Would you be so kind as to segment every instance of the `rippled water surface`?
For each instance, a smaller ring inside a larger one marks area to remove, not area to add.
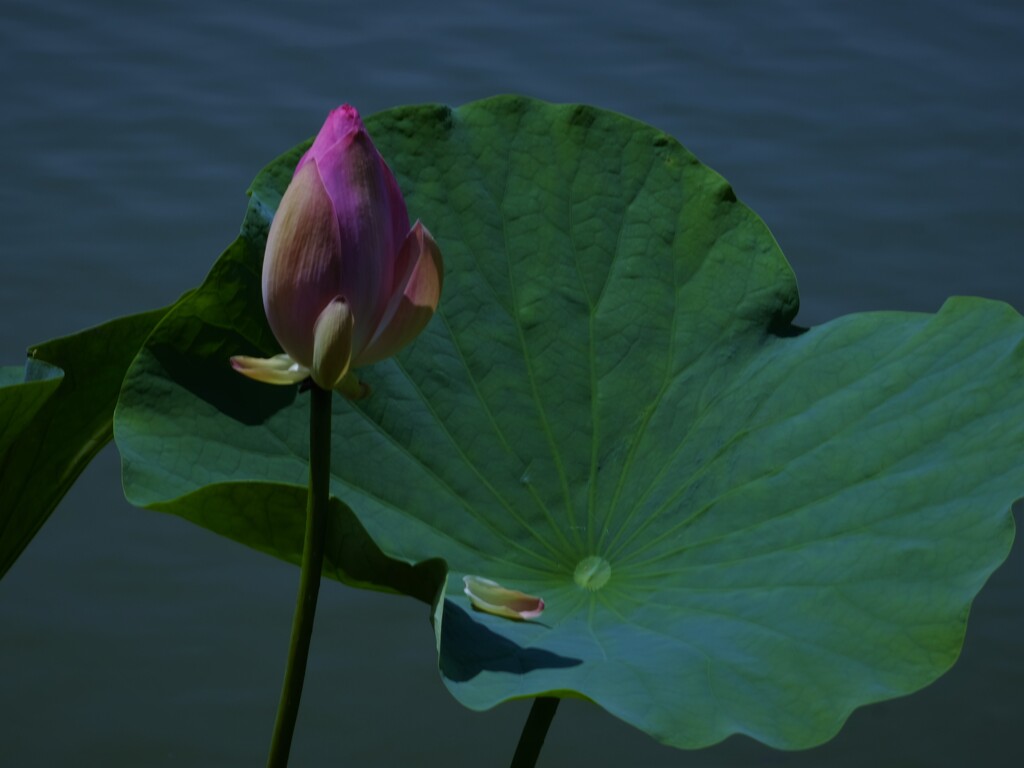
[[[19,363],[28,344],[168,302],[198,281],[238,230],[249,181],[268,160],[316,130],[329,107],[350,100],[366,114],[399,104],[434,101],[455,105],[503,91],[589,103],[630,114],[674,135],[724,176],[771,227],[801,280],[803,325],[855,311],[884,308],[935,311],[950,294],[980,294],[1024,308],[1024,6],[1017,2],[672,2],[448,2],[431,9],[424,3],[260,2],[6,0],[0,10],[0,306],[0,363]],[[120,492],[116,454],[110,448],[97,459],[0,586],[0,765],[228,766],[261,764],[276,701],[298,571],[178,520],[127,506]],[[974,606],[963,659],[933,687],[911,697],[857,711],[836,741],[806,753],[777,753],[740,737],[695,755],[667,749],[582,701],[567,701],[554,722],[541,765],[748,766],[1016,766],[1024,755],[1018,732],[1024,707],[1024,559],[1019,542]],[[506,765],[527,709],[522,702],[481,714],[463,710],[438,680],[426,607],[412,601],[353,591],[329,582],[324,589],[295,754],[295,765]]]

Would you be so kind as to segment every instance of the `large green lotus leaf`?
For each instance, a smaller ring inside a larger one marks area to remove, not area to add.
[[[112,417],[120,386],[130,362],[166,309],[118,319],[99,327],[32,347],[25,367],[0,368],[0,576],[7,572],[93,457],[112,438]]]
[[[398,357],[362,371],[375,393],[357,404],[335,400],[333,486],[335,528],[352,534],[352,560],[337,536],[329,547],[332,575],[369,586],[436,597],[434,616],[441,674],[454,696],[473,709],[540,694],[583,696],[670,745],[701,748],[739,731],[778,747],[807,747],[830,738],[854,707],[921,689],[950,667],[960,651],[970,602],[1011,546],[1011,504],[1024,488],[1023,320],[1006,305],[974,299],[951,299],[938,314],[876,313],[847,317],[805,332],[790,324],[798,308],[794,277],[768,230],[723,181],[671,138],[631,119],[594,109],[501,97],[450,110],[432,106],[390,110],[367,121],[371,133],[398,176],[413,216],[422,218],[441,243],[447,269],[442,304],[424,334]],[[256,180],[243,232],[196,294],[161,322],[130,370],[114,422],[128,496],[137,504],[167,510],[287,559],[299,558],[307,451],[307,397],[240,378],[227,366],[228,355],[277,353],[261,311],[259,272],[265,229],[302,147],[272,163]],[[461,589],[468,573],[543,597],[548,606],[539,620],[521,623],[474,611]],[[444,569],[410,566],[442,557]]]

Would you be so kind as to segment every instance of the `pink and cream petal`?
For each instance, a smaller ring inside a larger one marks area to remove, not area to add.
[[[311,366],[313,357],[313,327],[321,311],[336,296],[343,293],[339,263],[341,237],[331,201],[324,187],[316,160],[306,164],[295,176],[284,194],[269,231],[263,267],[262,285],[265,311],[272,331],[286,353],[303,366]]]
[[[308,369],[298,364],[286,354],[281,354],[267,359],[244,356],[234,356],[229,359],[234,370],[252,379],[265,383],[279,385],[289,385],[297,383],[309,377],[310,373]]]
[[[516,620],[526,620],[538,617],[543,611],[545,606],[543,599],[504,587],[492,580],[477,576],[464,576],[464,590],[474,608],[487,613]]]
[[[418,220],[403,243],[397,263],[404,266],[403,274],[396,283],[394,292],[371,340],[359,354],[356,362],[358,366],[366,365],[392,356],[414,339],[425,327],[433,315],[439,300],[443,282],[443,262],[439,247],[425,227]]]
[[[384,310],[394,282],[394,259],[409,228],[408,215],[392,175],[366,132],[360,129],[346,139],[345,149],[333,152],[322,160],[321,174],[338,220],[341,243],[339,254],[339,270],[344,280],[344,294],[360,322],[355,330],[354,349],[360,349],[364,347]]]

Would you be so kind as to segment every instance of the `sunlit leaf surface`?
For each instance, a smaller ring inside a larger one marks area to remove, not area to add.
[[[878,313],[850,316],[804,332],[791,324],[798,306],[795,278],[769,232],[723,180],[668,136],[620,115],[505,96],[451,110],[434,106],[393,109],[366,122],[399,178],[411,211],[433,231],[444,253],[447,275],[440,309],[423,336],[397,358],[362,371],[375,393],[366,401],[334,403],[333,516],[329,573],[353,583],[438,598],[434,614],[441,674],[455,697],[474,709],[536,694],[581,695],[670,745],[700,748],[738,731],[779,747],[806,747],[830,738],[855,706],[915,691],[946,671],[959,654],[970,602],[1008,550],[1014,531],[1008,507],[1024,491],[1021,317],[1005,305],[976,299],[952,299],[936,314]],[[294,389],[258,385],[230,371],[229,355],[278,353],[261,312],[259,274],[265,229],[299,154],[299,148],[276,161],[256,180],[243,234],[225,253],[205,285],[161,322],[130,371],[115,421],[128,496],[137,504],[169,511],[283,558],[299,559],[309,403]],[[473,610],[462,589],[466,574],[544,598],[545,610],[536,621],[513,621]]]

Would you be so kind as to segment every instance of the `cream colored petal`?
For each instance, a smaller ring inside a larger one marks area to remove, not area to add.
[[[367,397],[371,394],[371,387],[364,382],[360,381],[353,371],[351,370],[335,385],[334,390],[350,400],[356,401],[361,400]]]
[[[309,370],[295,362],[285,353],[266,359],[244,356],[234,356],[230,358],[231,366],[238,372],[248,377],[261,382],[278,385],[288,385],[297,383],[307,378],[310,374]]]
[[[517,620],[534,619],[543,612],[545,605],[543,599],[503,587],[495,581],[477,576],[464,576],[465,591],[475,609],[495,615]]]
[[[315,383],[323,389],[332,390],[342,381],[348,372],[351,359],[354,318],[347,301],[340,297],[336,297],[324,309],[317,318],[314,328],[314,347],[311,374]]]

